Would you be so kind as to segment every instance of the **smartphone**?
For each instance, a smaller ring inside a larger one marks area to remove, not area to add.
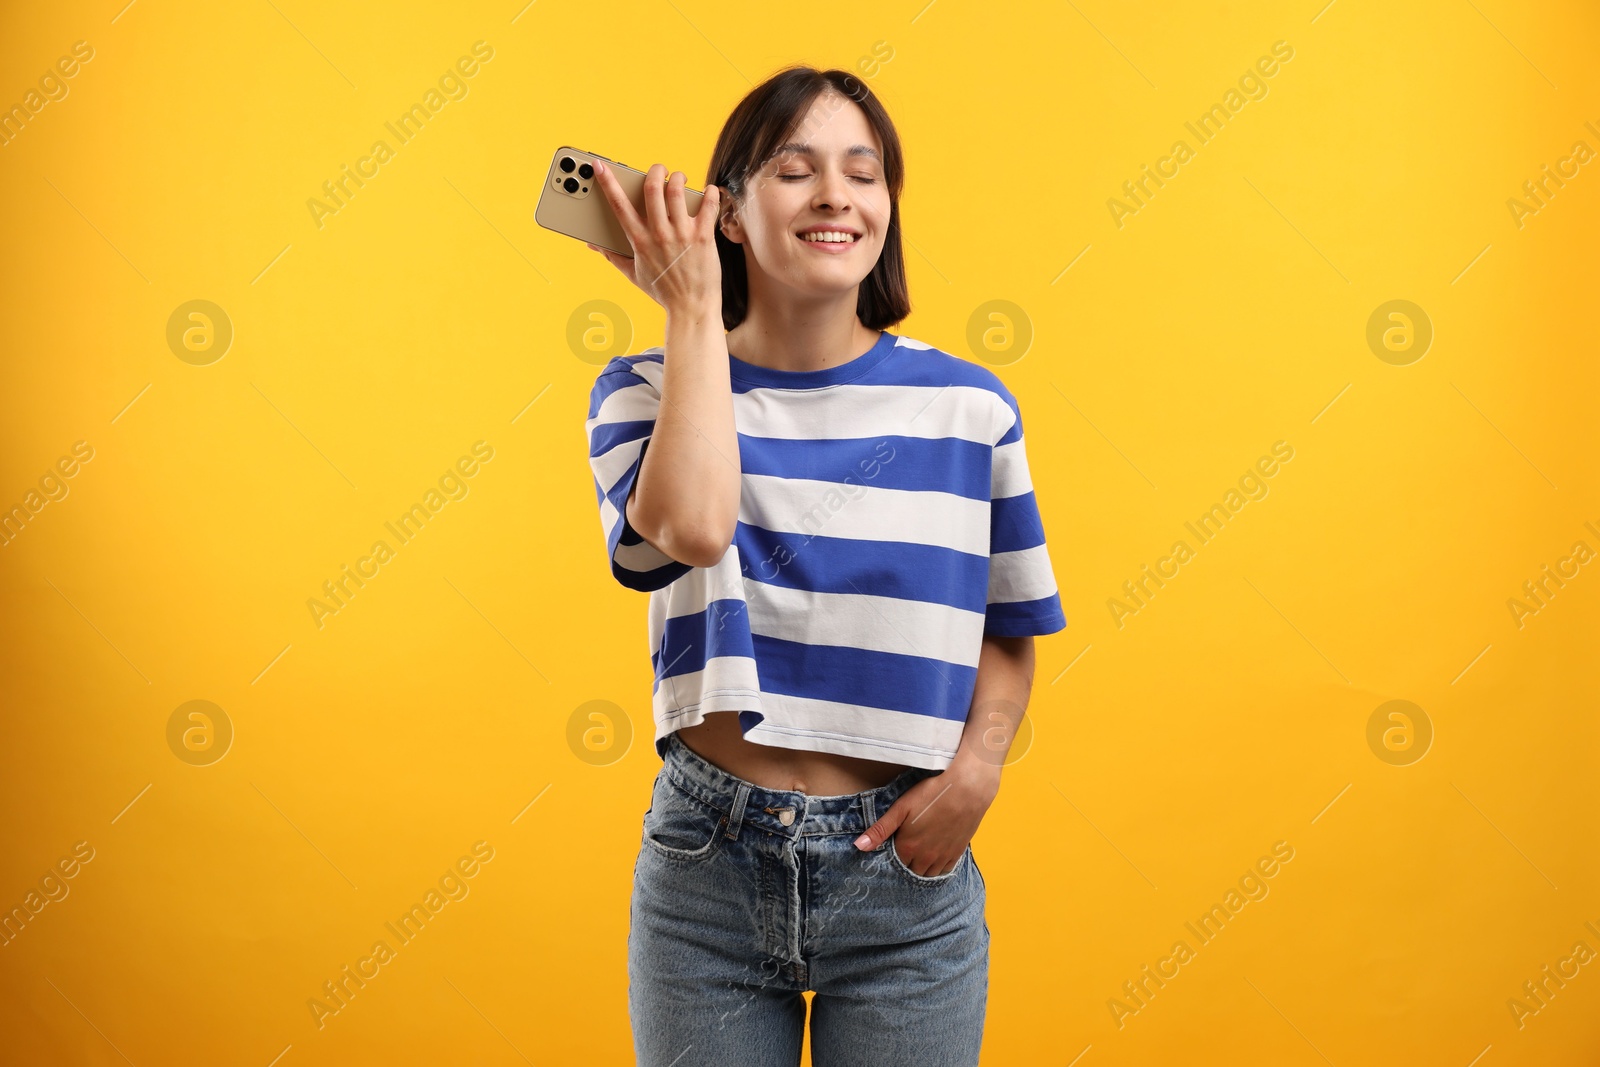
[[[535,220],[541,226],[632,258],[633,249],[607,198],[595,180],[593,162],[597,159],[605,161],[636,211],[644,218],[646,210],[643,194],[645,173],[618,161],[564,145],[555,152],[535,210]],[[697,215],[705,193],[685,186],[685,208],[691,216]]]

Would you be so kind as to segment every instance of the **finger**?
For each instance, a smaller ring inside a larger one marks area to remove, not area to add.
[[[682,171],[674,171],[668,178],[664,191],[664,200],[669,222],[675,227],[688,220],[684,189],[688,178]]]
[[[621,272],[631,277],[634,258],[618,254],[605,249],[598,249],[608,261]]]
[[[642,221],[621,188],[610,168],[603,162],[596,160],[594,164],[597,182],[600,186],[603,194],[631,243],[633,236],[643,225]]]
[[[899,849],[899,840],[896,836],[891,842],[888,847],[894,850],[899,862],[913,873],[926,878],[936,877],[941,865],[938,861],[930,861],[928,851],[924,851],[913,857],[908,855]]]
[[[647,170],[644,182],[643,198],[645,205],[645,219],[647,227],[653,232],[657,232],[665,228],[667,219],[664,192],[666,169],[664,165],[655,163]]]
[[[698,213],[695,220],[699,230],[696,236],[707,239],[714,239],[718,224],[718,218],[721,208],[721,190],[713,185],[708,185]]]
[[[599,253],[615,264],[620,260],[623,262],[631,262],[633,257],[613,252],[611,250],[603,248],[591,242],[585,242],[587,248]]]
[[[857,848],[863,851],[870,851],[876,849],[896,831],[904,819],[907,808],[897,801],[854,842]]]

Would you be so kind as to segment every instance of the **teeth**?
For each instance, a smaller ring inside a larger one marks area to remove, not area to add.
[[[851,242],[856,239],[851,235],[843,232],[832,231],[811,232],[801,236],[804,240],[816,242]]]

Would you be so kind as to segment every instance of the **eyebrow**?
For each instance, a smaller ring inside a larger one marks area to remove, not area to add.
[[[818,155],[809,145],[796,142],[787,142],[773,151],[773,157],[787,153],[793,153],[803,155],[814,159]],[[844,154],[848,157],[866,156],[878,161],[882,166],[882,160],[877,151],[869,146],[856,144],[849,147]]]

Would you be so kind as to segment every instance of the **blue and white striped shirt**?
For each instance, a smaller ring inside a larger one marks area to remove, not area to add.
[[[718,711],[737,711],[746,740],[786,748],[819,751],[942,770],[957,752],[974,691],[982,637],[1051,634],[1066,626],[1030,476],[1018,403],[993,371],[887,330],[867,353],[845,363],[814,371],[775,371],[729,356],[742,482],[737,528],[732,544],[716,566],[700,569],[674,560],[645,541],[623,514],[655,421],[664,370],[664,347],[611,359],[591,390],[586,430],[602,525],[614,578],[628,588],[648,592],[656,749],[664,757],[667,736]]]

